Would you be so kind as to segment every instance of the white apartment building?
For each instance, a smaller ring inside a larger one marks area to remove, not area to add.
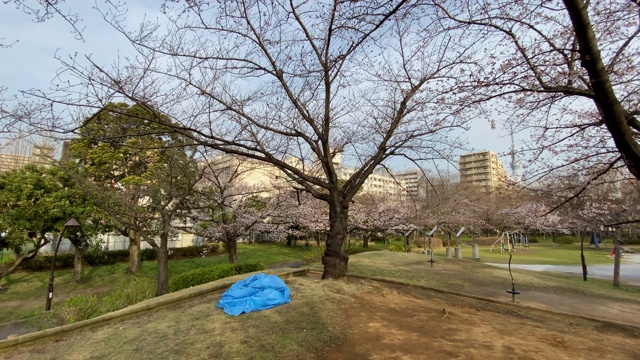
[[[482,192],[489,193],[494,191],[499,188],[506,186],[509,176],[507,171],[498,159],[496,154],[490,151],[482,151],[461,155],[459,161],[460,184],[470,186],[477,188]]]

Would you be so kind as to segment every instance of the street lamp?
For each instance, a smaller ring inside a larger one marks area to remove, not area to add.
[[[51,266],[46,302],[46,306],[45,311],[50,311],[53,294],[54,286],[54,280],[55,260],[59,249],[60,243],[63,237],[68,228],[74,234],[80,229],[80,225],[74,218],[70,218],[64,225],[62,230],[59,235],[55,248]]]

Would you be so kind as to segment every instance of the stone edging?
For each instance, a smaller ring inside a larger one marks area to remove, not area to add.
[[[225,289],[229,287],[234,283],[253,273],[249,273],[230,277],[211,282],[150,299],[110,313],[93,318],[53,328],[27,334],[0,341],[0,350],[6,349],[30,342],[64,334],[73,331],[91,326],[109,322],[113,322],[130,317],[132,315],[144,312],[153,309],[207,294],[215,291]],[[280,277],[287,277],[303,275],[307,273],[308,269],[287,269],[269,270],[259,271],[272,275],[276,275]]]
[[[497,304],[517,308],[538,311],[560,316],[575,317],[596,322],[640,330],[640,325],[627,323],[585,315],[583,314],[571,313],[549,309],[535,306],[515,303],[470,294],[435,288],[423,285],[415,284],[399,281],[381,278],[369,277],[351,274],[347,274],[348,277],[386,283],[425,290],[450,295],[468,298]],[[313,269],[308,269],[308,273],[321,274],[323,273],[321,271]]]

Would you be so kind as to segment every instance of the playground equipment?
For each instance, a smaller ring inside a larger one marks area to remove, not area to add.
[[[509,251],[517,251],[517,249],[523,247],[528,249],[528,240],[526,236],[519,231],[504,231],[491,247],[490,252],[492,252],[496,244],[500,241],[500,252]]]
[[[462,227],[458,232],[456,235],[456,239],[455,256],[458,259],[462,259],[462,251],[460,245],[459,239],[461,234],[464,232],[465,228],[466,227]]]

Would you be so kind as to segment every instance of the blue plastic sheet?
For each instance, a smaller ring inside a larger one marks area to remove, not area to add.
[[[261,273],[248,277],[235,283],[225,292],[217,303],[217,307],[223,309],[225,313],[236,316],[253,311],[269,309],[290,302],[290,292],[287,286],[278,276]]]

